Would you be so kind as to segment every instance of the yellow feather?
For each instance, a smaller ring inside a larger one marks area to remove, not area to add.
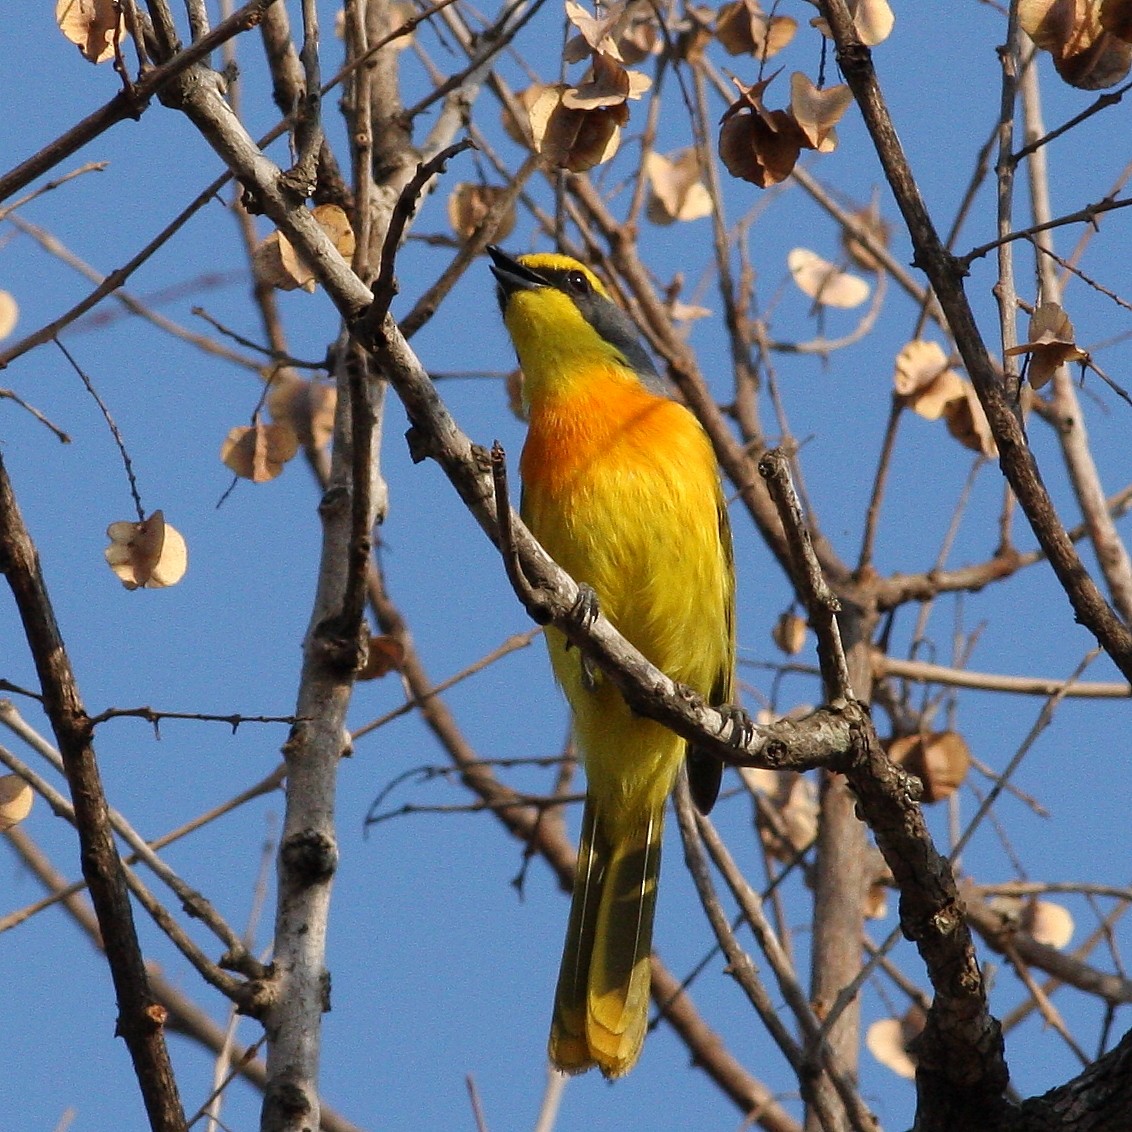
[[[586,268],[565,256],[523,256],[519,266],[544,275],[549,285],[502,285],[505,320],[523,369],[531,422],[521,462],[524,520],[554,559],[578,581],[594,588],[604,615],[658,668],[720,704],[731,697],[734,665],[733,578],[729,530],[715,457],[703,429],[686,408],[646,387],[620,348],[602,336],[568,289],[553,282],[581,271],[593,292],[606,297],[600,283]],[[579,655],[554,628],[546,633],[553,669],[572,708],[574,733],[586,767],[587,791],[574,892],[548,1047],[553,1064],[574,1073],[596,1064],[610,1078],[625,1074],[638,1058],[647,1026],[650,952],[665,805],[686,751],[686,743],[661,725],[633,714],[610,683],[583,670]]]

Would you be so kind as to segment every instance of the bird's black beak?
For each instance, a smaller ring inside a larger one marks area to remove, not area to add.
[[[498,284],[498,296],[501,308],[505,310],[507,299],[515,292],[549,286],[551,282],[536,272],[526,267],[494,245],[488,245],[487,250],[492,260],[491,270]]]

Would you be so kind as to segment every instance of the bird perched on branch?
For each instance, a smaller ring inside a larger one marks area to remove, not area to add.
[[[557,563],[596,596],[602,612],[655,666],[719,706],[731,702],[734,675],[734,576],[730,528],[717,465],[709,440],[694,414],[667,394],[633,323],[613,301],[595,274],[577,260],[555,253],[510,257],[492,246],[491,255],[501,309],[523,373],[530,426],[521,459],[523,520]],[[610,1078],[626,1074],[640,1055],[648,1018],[651,945],[665,806],[687,752],[690,792],[705,814],[718,794],[723,764],[659,724],[634,714],[615,687],[551,626],[546,634],[553,670],[571,706],[576,743],[584,759],[587,787],[573,895],[549,1038],[552,1064],[572,1074],[596,1065]]]

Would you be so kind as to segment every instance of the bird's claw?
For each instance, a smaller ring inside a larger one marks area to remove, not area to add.
[[[594,623],[600,613],[599,601],[595,590],[586,583],[579,583],[576,597],[567,615],[568,619],[576,626],[584,630],[589,629]],[[567,651],[575,646],[572,641],[566,640]]]
[[[747,711],[741,706],[734,704],[717,705],[717,709],[723,718],[724,724],[720,731],[720,736],[725,738],[728,745],[734,748],[742,748],[747,746],[755,736],[755,725]]]
[[[586,583],[579,583],[577,595],[568,615],[571,621],[580,628],[587,629],[593,625],[600,613],[599,600],[595,590]],[[591,692],[596,688],[598,680],[598,670],[591,659],[584,654],[580,656],[581,685],[587,692]],[[567,649],[573,648],[573,644],[569,640],[565,643]]]
[[[582,629],[589,629],[596,621],[600,613],[600,606],[598,597],[595,590],[586,583],[579,583],[577,595],[569,614],[572,621]]]

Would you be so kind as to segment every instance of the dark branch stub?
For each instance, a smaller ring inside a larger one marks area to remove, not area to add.
[[[547,625],[553,620],[551,610],[523,571],[513,532],[505,450],[497,440],[492,446],[490,458],[494,490],[499,549],[503,559],[508,579],[517,597],[536,624]],[[595,610],[589,612],[587,625],[591,625],[597,614]],[[579,590],[578,601],[585,614],[586,608]]]

